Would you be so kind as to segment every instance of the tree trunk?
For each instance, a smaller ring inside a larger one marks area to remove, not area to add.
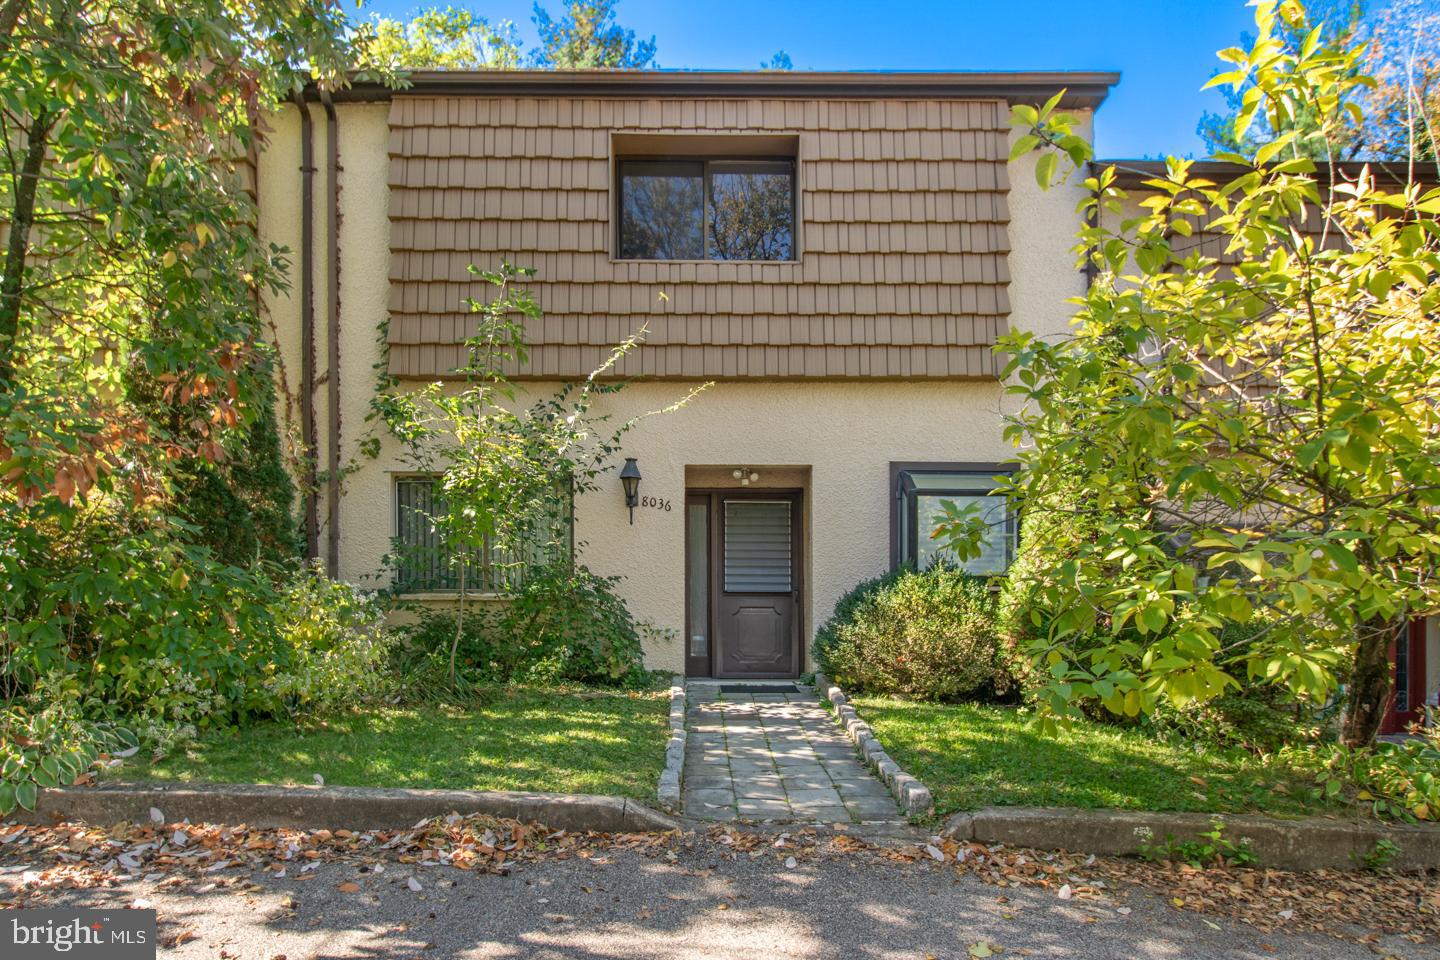
[[[455,634],[453,638],[449,659],[449,680],[452,688],[456,686],[456,671],[458,647],[462,639],[466,609],[466,562],[462,554],[459,576],[459,592]]]
[[[33,119],[29,132],[26,152],[18,178],[5,263],[0,278],[0,395],[9,392],[13,372],[14,352],[18,336],[25,265],[29,254],[29,235],[33,224],[37,187],[47,146],[46,141],[52,121],[51,115],[43,108]]]
[[[14,32],[21,14],[29,4],[24,0],[8,0],[0,9],[0,36],[8,37]]]
[[[1359,627],[1354,666],[1350,683],[1341,739],[1344,744],[1353,748],[1368,747],[1374,743],[1388,706],[1392,685],[1391,645],[1407,624],[1402,617],[1398,621],[1379,619],[1367,621]]]

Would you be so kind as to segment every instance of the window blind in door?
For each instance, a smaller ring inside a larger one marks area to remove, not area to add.
[[[790,501],[726,500],[724,506],[724,552],[723,561],[726,593],[789,593],[792,589],[792,522]]]

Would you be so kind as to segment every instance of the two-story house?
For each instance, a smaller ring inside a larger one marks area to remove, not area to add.
[[[704,677],[793,677],[806,670],[810,634],[851,586],[905,561],[926,562],[936,500],[977,498],[995,522],[976,571],[1003,570],[1014,549],[1014,527],[990,489],[1014,451],[1001,435],[1006,404],[992,343],[1011,327],[1060,334],[1086,281],[1071,252],[1080,188],[1038,189],[1030,158],[1008,165],[1010,104],[1042,102],[1058,91],[1087,125],[1118,75],[1106,73],[491,72],[414,74],[403,92],[361,85],[327,99],[313,93],[281,112],[255,170],[263,237],[291,248],[298,273],[290,295],[267,301],[306,440],[326,481],[306,504],[311,549],[340,577],[363,583],[378,575],[393,542],[422,548],[434,534],[412,518],[431,501],[431,478],[415,475],[394,439],[383,437],[378,458],[359,456],[378,370],[417,384],[451,376],[473,322],[464,298],[486,293],[466,269],[508,262],[537,269],[532,287],[545,316],[529,330],[529,359],[515,377],[538,395],[588,373],[621,341],[646,324],[649,336],[614,372],[634,382],[607,402],[617,420],[667,405],[699,382],[715,385],[680,411],[644,420],[624,440],[641,478],[633,520],[618,476],[574,504],[575,531],[591,569],[623,577],[621,592],[632,612],[673,637],[649,642],[646,664]],[[441,599],[455,585],[443,564],[400,569],[406,590]]]

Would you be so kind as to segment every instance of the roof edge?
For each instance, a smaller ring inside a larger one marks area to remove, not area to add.
[[[484,71],[413,71],[407,74],[408,88],[393,90],[375,82],[357,82],[332,94],[335,101],[382,101],[401,96],[726,97],[771,97],[817,99],[895,98],[916,99],[1003,99],[1011,103],[1040,103],[1064,89],[1061,105],[1069,109],[1096,109],[1120,79],[1119,72],[1091,71],[943,72],[783,71],[488,70]],[[317,96],[313,86],[306,95]]]

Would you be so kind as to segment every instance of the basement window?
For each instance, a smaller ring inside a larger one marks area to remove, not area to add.
[[[711,158],[678,157],[621,159],[618,164],[619,226],[619,259],[638,260],[787,261],[795,260],[795,159]]]

